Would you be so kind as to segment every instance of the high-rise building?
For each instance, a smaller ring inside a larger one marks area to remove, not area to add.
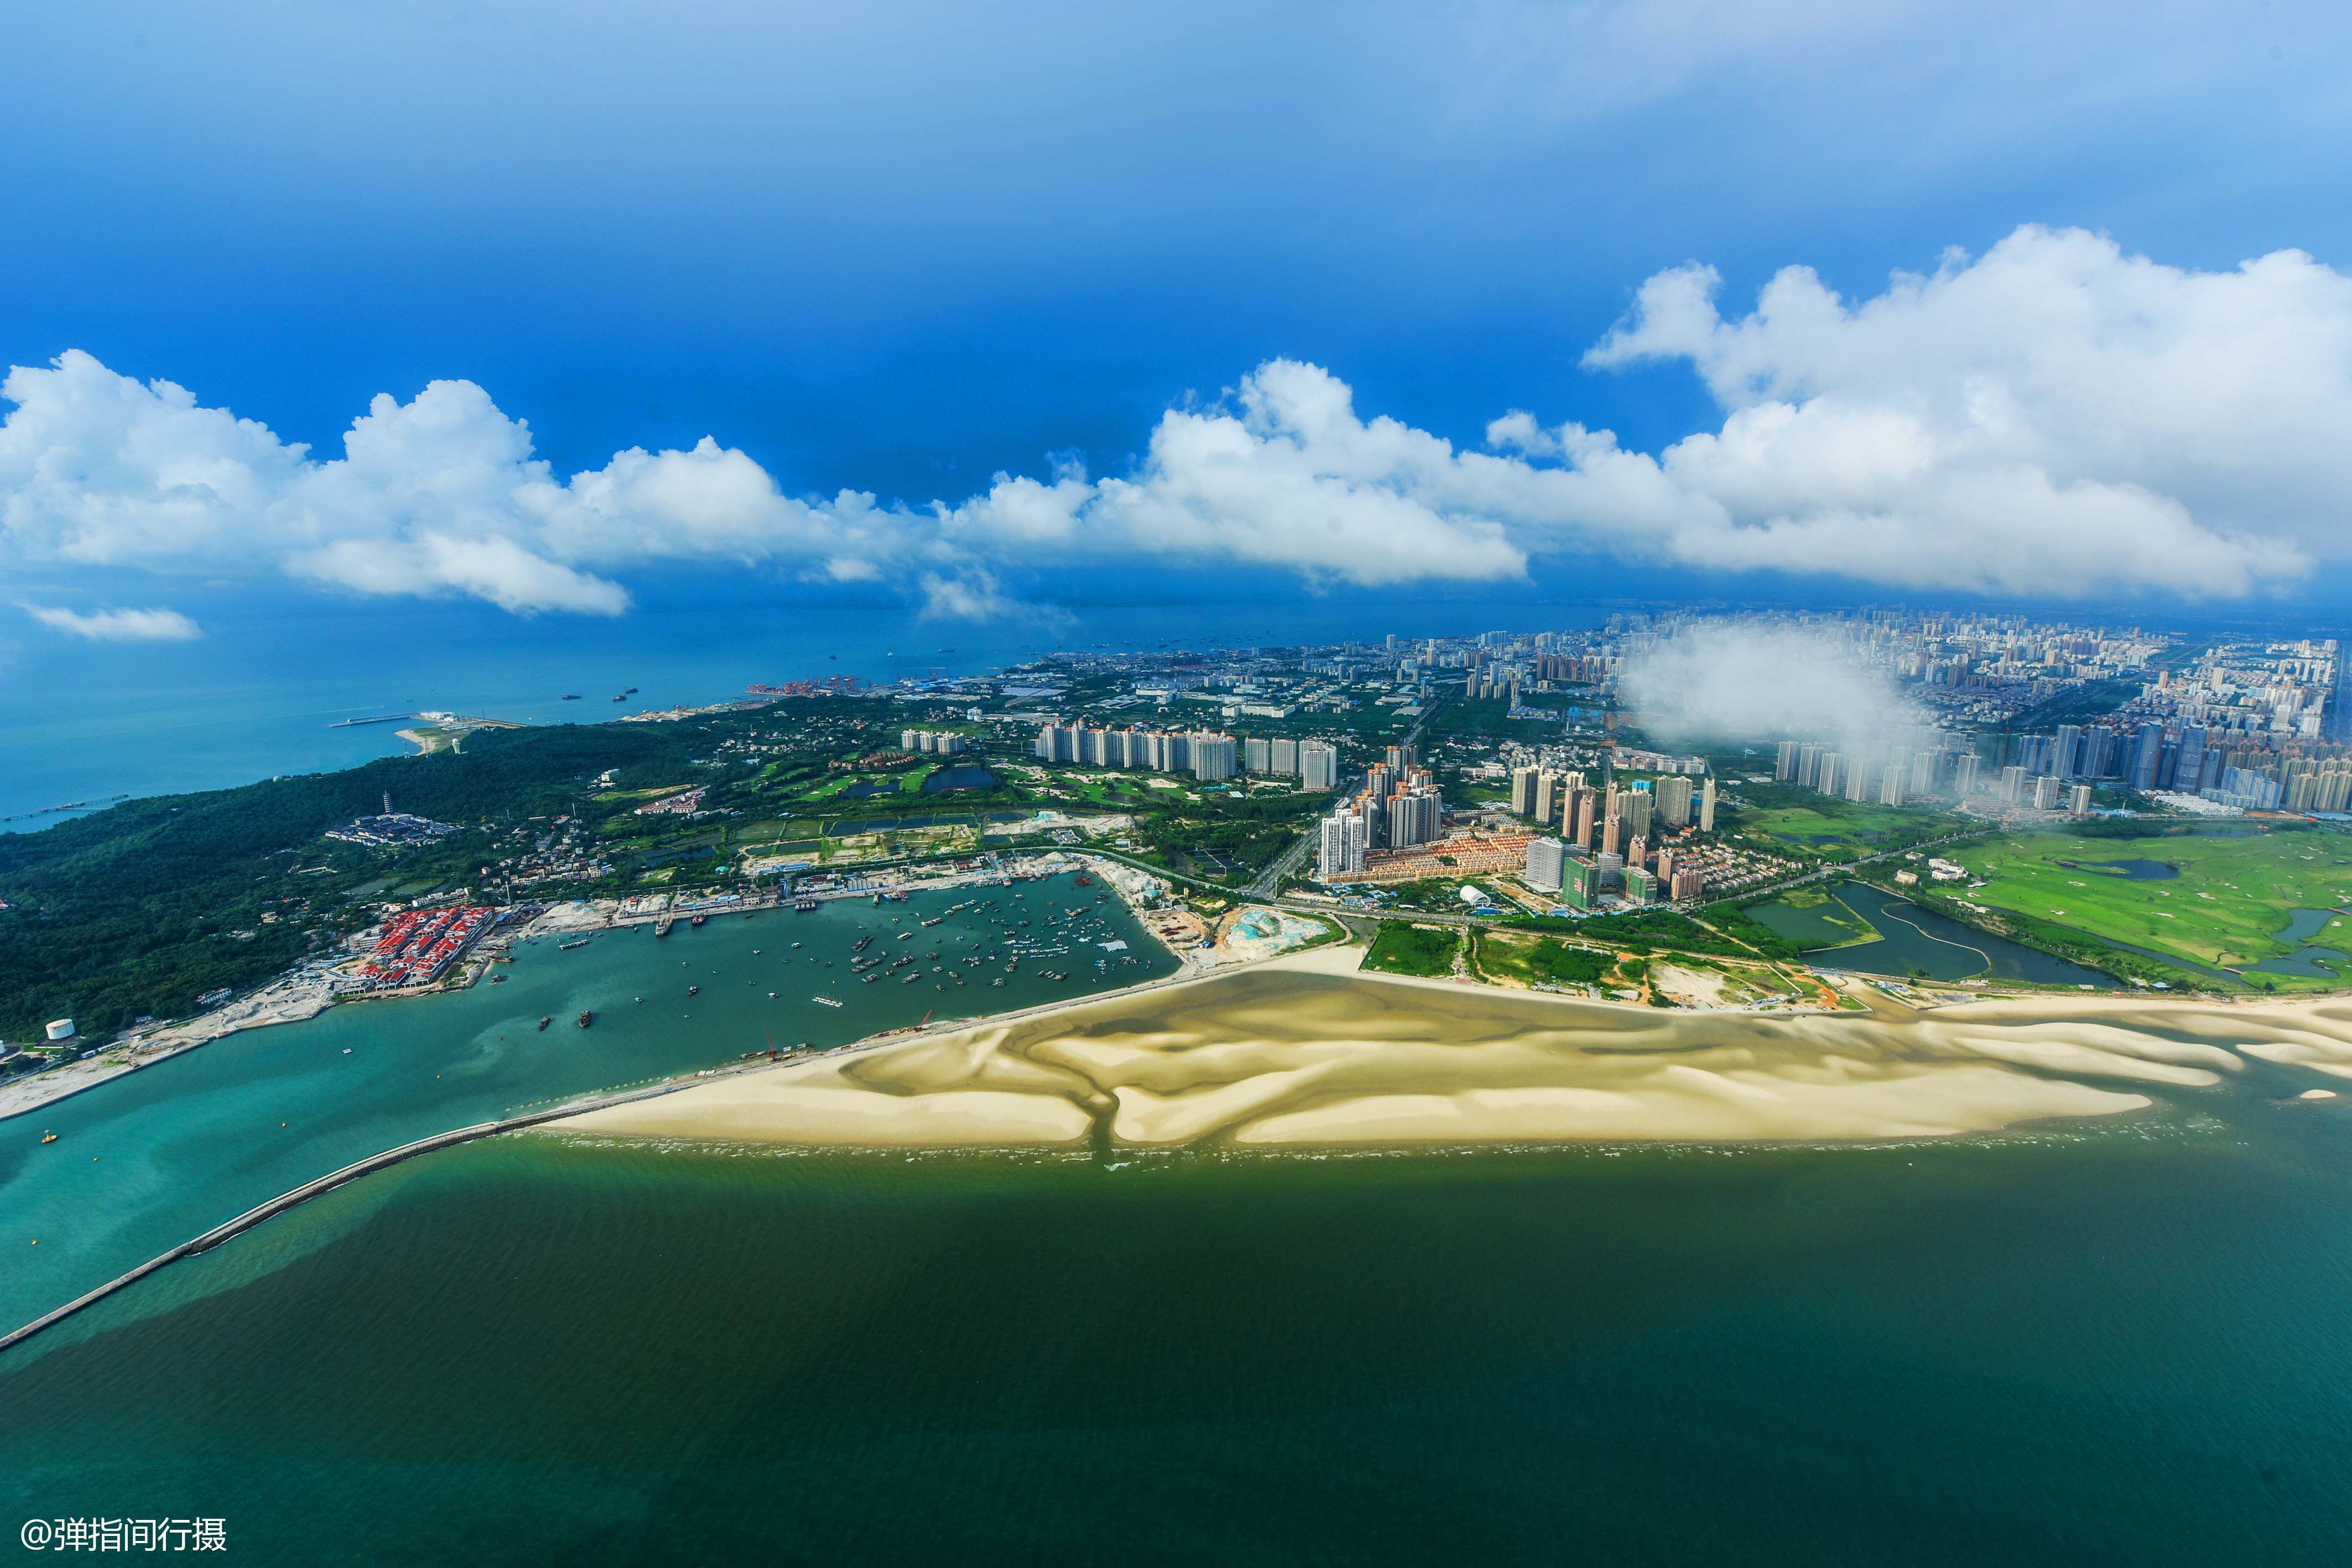
[[[1955,793],[1964,797],[1978,789],[1981,758],[1972,751],[1962,756],[1957,760],[1954,781]]]
[[[1516,767],[1511,773],[1510,810],[1514,814],[1524,818],[1536,815],[1538,781],[1542,770],[1533,765]]]
[[[1623,894],[1627,903],[1644,904],[1651,902],[1655,883],[1652,874],[1630,862],[1622,870]]]
[[[2184,726],[2179,738],[2175,772],[2175,788],[2188,793],[2195,793],[2202,788],[2209,734],[2206,725],[2191,723]]]
[[[1822,795],[1833,796],[1838,794],[1844,777],[1845,763],[1841,754],[1834,752],[1822,752],[1818,758],[1812,785]]]
[[[1363,872],[1367,841],[1363,816],[1353,811],[1342,810],[1322,820],[1318,831],[1318,879],[1328,883]]]
[[[1631,837],[1625,851],[1625,858],[1627,865],[1640,867],[1648,865],[1649,845],[1645,836],[1635,834]]]
[[[1621,854],[1604,852],[1594,859],[1593,886],[1601,891],[1612,887],[1622,887],[1624,861]]]
[[[1702,832],[1714,831],[1717,800],[1717,779],[1711,774],[1703,779],[1699,805],[1698,826]]]
[[[1198,732],[1188,737],[1191,769],[1195,779],[1203,781],[1219,781],[1232,779],[1236,774],[1237,748],[1234,737],[1218,732]]]
[[[1270,740],[1268,771],[1276,775],[1297,777],[1300,772],[1300,743],[1294,739],[1277,737]]]
[[[2092,786],[2087,783],[2078,783],[2072,787],[2068,809],[2070,814],[2080,817],[2090,815],[2092,800]]]
[[[1775,781],[1785,782],[1796,780],[1800,750],[1800,744],[1792,739],[1778,742],[1776,751]]]
[[[1605,820],[1601,827],[1601,848],[1603,856],[1619,856],[1623,841],[1623,827],[1622,819],[1612,811]]]
[[[1302,787],[1310,791],[1329,791],[1339,788],[1339,754],[1336,747],[1325,741],[1308,740],[1297,744],[1297,763]]]
[[[1562,794],[1559,777],[1556,774],[1548,771],[1539,773],[1535,785],[1530,816],[1538,822],[1548,824],[1557,821],[1561,814]]]
[[[2042,775],[2033,780],[2032,806],[2040,810],[2053,810],[2058,808],[2063,781],[2053,775]]]
[[[1882,774],[1878,795],[1879,804],[1891,807],[1902,805],[1904,798],[1907,758],[1898,752],[1896,758],[1886,767]]]
[[[1563,904],[1574,908],[1590,909],[1592,905],[1594,868],[1591,862],[1582,859],[1571,857],[1563,862],[1561,869],[1561,894]]]
[[[1843,795],[1847,800],[1858,803],[1868,800],[1870,791],[1871,769],[1857,758],[1848,764]]]
[[[1654,798],[1649,789],[1636,788],[1621,798],[1621,812],[1625,817],[1628,833],[1645,837],[1650,834],[1654,816]]]
[[[1571,841],[1580,848],[1590,850],[1593,845],[1596,829],[1596,814],[1600,797],[1598,791],[1585,787],[1575,791],[1572,803],[1574,821],[1572,830],[1569,835]]]
[[[1527,849],[1524,879],[1531,889],[1543,892],[1559,892],[1563,884],[1563,869],[1567,862],[1566,847],[1559,840],[1553,838],[1537,838],[1529,841]]]
[[[1823,757],[1834,755],[1817,744],[1807,743],[1800,745],[1796,771],[1793,781],[1802,787],[1821,789],[1820,778]],[[1827,789],[1822,789],[1823,793],[1833,792]]]
[[[2074,779],[2079,773],[2083,730],[2082,727],[2069,724],[2057,727],[2050,771],[2063,780]]]
[[[2164,739],[2162,724],[2147,721],[2140,726],[2135,743],[2129,777],[2131,785],[2135,789],[2150,790],[2156,789],[2162,758]]]
[[[1669,828],[1681,828],[1689,825],[1694,788],[1691,779],[1685,776],[1671,776],[1658,779],[1655,793],[1657,813],[1663,825]]]
[[[1705,870],[1696,865],[1686,865],[1677,868],[1671,882],[1670,896],[1676,903],[1695,902],[1705,896]]]
[[[1248,773],[1263,775],[1272,771],[1272,755],[1270,740],[1260,737],[1249,737],[1244,743],[1244,768]]]
[[[2006,803],[2020,803],[2026,793],[2026,770],[2021,765],[2011,765],[2002,768],[1999,791],[2000,799]]]

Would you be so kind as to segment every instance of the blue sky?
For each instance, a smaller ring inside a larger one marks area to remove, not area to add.
[[[2126,15],[1980,5],[846,7],[467,4],[407,7],[238,4],[16,7],[1,26],[0,361],[26,368],[0,449],[0,565],[31,635],[170,639],[170,622],[96,618],[194,601],[184,583],[248,582],[268,595],[477,598],[522,614],[625,615],[655,578],[754,571],[787,591],[878,596],[950,617],[1013,615],[1075,592],[1193,592],[1238,582],[1339,594],[1469,580],[1540,595],[1574,582],[1632,590],[2273,601],[2336,594],[2336,416],[2347,410],[2347,24],[2319,6],[2146,6]],[[261,444],[131,394],[159,378],[269,433]],[[373,464],[328,465],[378,393],[395,401]],[[1768,281],[1796,266],[1820,280],[1773,319],[1748,321]],[[1896,270],[1940,277],[1917,297],[1888,295]],[[471,383],[478,396],[419,398],[434,382]]]

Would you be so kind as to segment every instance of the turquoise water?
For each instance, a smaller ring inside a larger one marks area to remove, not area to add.
[[[593,936],[586,947],[564,952],[549,937],[518,945],[509,981],[456,994],[343,1005],[306,1022],[237,1033],[0,1125],[0,1323],[11,1329],[275,1195],[386,1148],[575,1094],[719,1064],[767,1045],[837,1045],[890,1027],[1024,1007],[1171,973],[1175,963],[1119,904],[1064,876],[1008,888],[916,894],[905,904],[831,903],[815,912],[718,915],[698,930],[681,921],[666,938],[641,925]],[[1123,955],[1085,950],[1024,962],[1016,974],[953,964],[954,956],[998,948],[1000,928],[974,908],[926,930],[917,923],[972,898],[987,900],[1036,934],[1066,910],[1130,946]],[[943,952],[963,988],[929,971],[923,982],[861,984],[847,967],[853,942],[875,935],[869,953]],[[572,1021],[583,1008],[597,1016],[586,1031]],[[819,992],[843,1000],[838,1009],[812,1002]],[[1044,978],[1045,967],[1070,974],[1067,983]]]
[[[887,1156],[661,1150],[513,1136],[434,1155],[339,1192],[141,1285],[0,1363],[0,1504],[23,1516],[191,1513],[224,1517],[234,1560],[263,1563],[1487,1563],[2325,1564],[2352,1558],[2352,1118],[2341,1106],[2280,1103],[2303,1081],[2256,1066],[2252,1084],[2180,1099],[2118,1126],[1916,1147],[1592,1151],[1358,1158]]]

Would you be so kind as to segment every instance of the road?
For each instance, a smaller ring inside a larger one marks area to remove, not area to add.
[[[1275,857],[1255,879],[1238,890],[1244,896],[1263,901],[1272,899],[1283,879],[1297,874],[1300,866],[1318,846],[1319,821],[1311,822],[1294,842]],[[1433,715],[1445,699],[1433,698],[1402,742],[1404,746],[1415,746]]]

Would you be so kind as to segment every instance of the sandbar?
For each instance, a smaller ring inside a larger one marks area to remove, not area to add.
[[[1604,1142],[1873,1141],[1958,1136],[2053,1120],[2109,1116],[2148,1108],[2147,1084],[2195,1092],[2244,1071],[2248,1057],[2352,1077],[2352,1005],[2341,1000],[2251,1006],[2132,998],[2014,998],[1920,1009],[1884,1001],[1864,1012],[1771,1014],[1668,1010],[1347,972],[1353,954],[1324,948],[1256,967],[858,1048],[582,1114],[552,1128],[608,1135],[856,1147],[1160,1148],[1200,1143],[1243,1148],[1328,1148]]]

